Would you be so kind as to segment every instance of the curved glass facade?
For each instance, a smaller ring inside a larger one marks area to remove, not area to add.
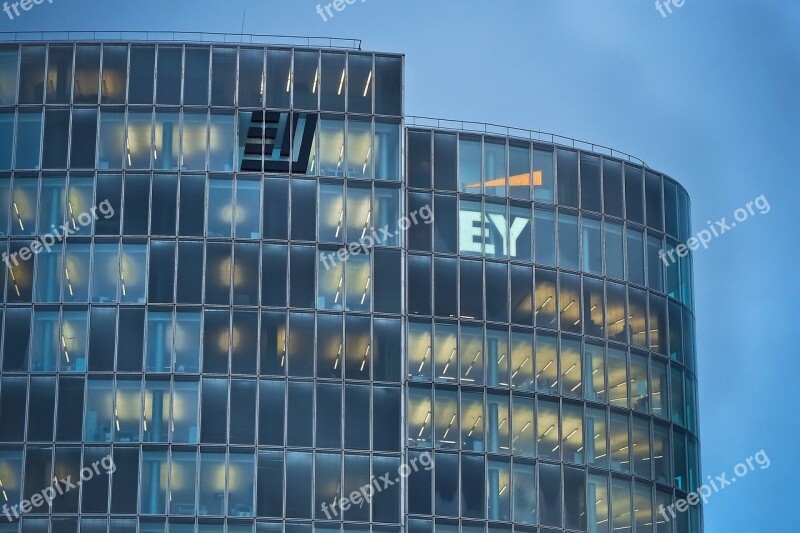
[[[0,195],[3,303],[0,390],[0,484],[5,506],[0,532],[304,532],[557,531],[701,532],[699,508],[666,521],[656,512],[699,485],[691,256],[667,267],[658,252],[689,238],[689,199],[682,187],[654,170],[591,152],[511,138],[403,126],[403,56],[347,50],[169,42],[57,42],[0,45]],[[358,489],[430,457],[434,463],[357,501]],[[69,478],[83,482],[42,504],[41,492]],[[352,246],[372,235],[369,247]]]

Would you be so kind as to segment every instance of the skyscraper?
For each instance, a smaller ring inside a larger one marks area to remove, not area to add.
[[[532,131],[403,115],[403,56],[360,51],[360,42],[343,40],[275,42],[258,36],[117,34],[106,39],[80,33],[0,46],[0,200],[4,293],[0,405],[0,476],[5,506],[0,532],[300,532],[561,531],[701,532],[700,507],[672,516],[657,512],[700,484],[691,256],[663,262],[661,253],[689,237],[689,198],[682,186],[633,157],[605,147]]]

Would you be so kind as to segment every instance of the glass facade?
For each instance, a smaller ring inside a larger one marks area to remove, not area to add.
[[[702,531],[699,507],[666,522],[656,509],[686,495],[700,480],[691,255],[667,267],[658,252],[689,238],[689,198],[679,184],[645,166],[557,145],[460,131],[405,127],[403,120],[403,57],[351,50],[154,42],[0,44],[0,249],[4,256],[0,375],[0,485],[5,504],[12,509],[53,484],[112,457],[115,467],[52,500],[0,521],[0,532],[311,532],[554,531],[679,533]],[[355,505],[339,504],[366,484],[429,456],[435,462]],[[433,211],[434,223],[399,223],[427,209]],[[390,229],[368,247],[352,247],[377,228]]]

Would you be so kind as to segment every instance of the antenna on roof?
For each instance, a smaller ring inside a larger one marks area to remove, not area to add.
[[[244,9],[240,34],[243,35],[243,32],[245,23],[246,9]]]

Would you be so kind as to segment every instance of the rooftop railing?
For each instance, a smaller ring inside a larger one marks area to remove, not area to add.
[[[605,146],[552,133],[479,122],[445,119],[419,116],[407,115],[404,120],[407,127],[418,127],[510,137],[532,141],[539,141],[579,149],[586,150],[635,163],[648,167],[644,161],[627,153]]]
[[[243,34],[212,32],[153,31],[42,31],[38,32],[0,32],[0,42],[81,41],[172,42],[247,44],[271,45],[360,50],[362,41],[358,39],[331,37],[255,34]]]

